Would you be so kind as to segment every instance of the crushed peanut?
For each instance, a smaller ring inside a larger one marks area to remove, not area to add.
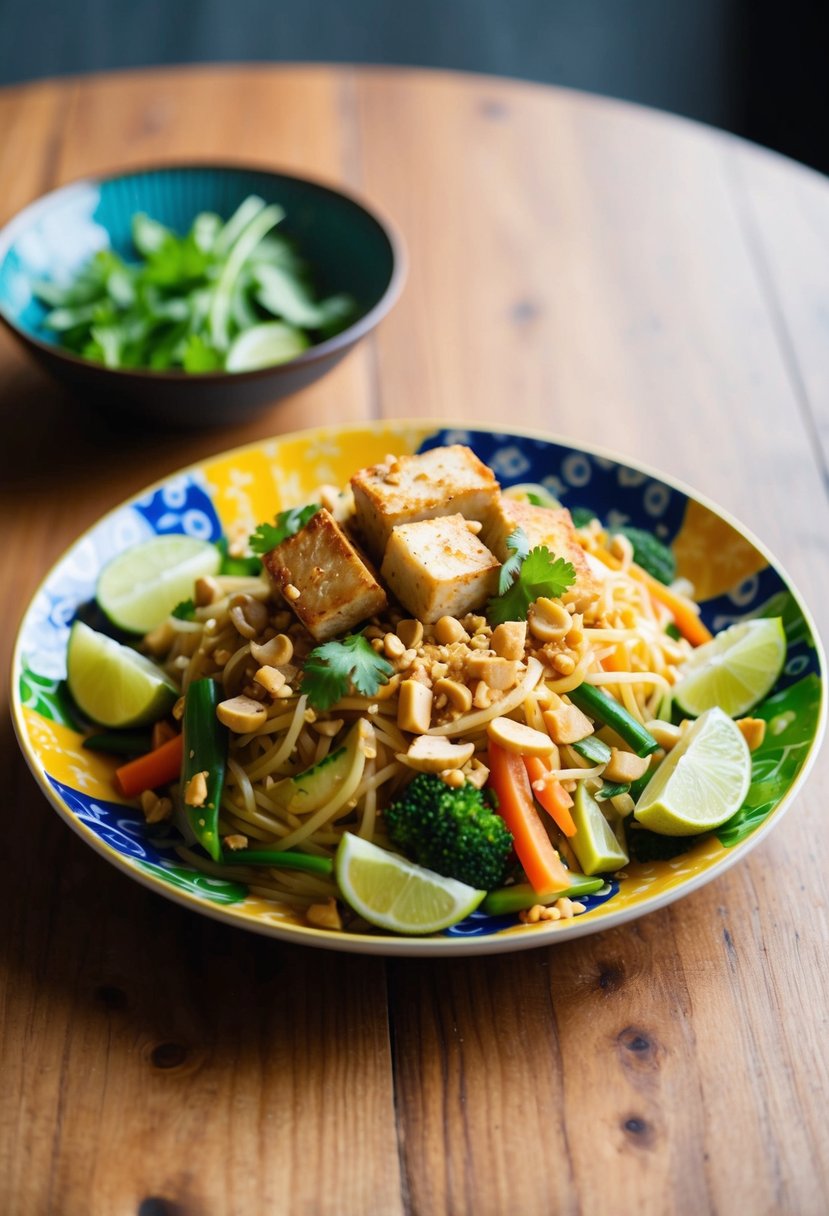
[[[249,843],[248,837],[240,833],[234,833],[223,838],[223,845],[232,851],[236,851],[247,848]]]
[[[172,815],[172,800],[165,797],[160,797],[151,790],[144,790],[141,795],[141,808],[147,823],[152,824],[168,820]]]
[[[206,802],[208,793],[207,784],[208,770],[195,773],[186,784],[184,792],[184,801],[188,806],[197,807],[203,806]]]

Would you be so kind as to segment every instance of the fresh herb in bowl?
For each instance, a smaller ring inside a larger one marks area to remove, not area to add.
[[[190,372],[247,371],[289,361],[315,343],[342,331],[354,318],[357,308],[351,296],[340,294],[317,300],[310,271],[290,240],[275,230],[285,216],[282,208],[250,194],[226,221],[213,212],[199,212],[184,237],[142,212],[132,218],[132,240],[140,260],[129,262],[109,248],[95,253],[69,285],[45,281],[35,284],[35,294],[51,309],[43,322],[71,352],[111,368],[139,368]]]

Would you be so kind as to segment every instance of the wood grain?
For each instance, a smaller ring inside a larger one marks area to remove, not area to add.
[[[488,1214],[725,1212],[823,1214],[829,1189],[826,945],[829,941],[823,873],[829,836],[822,792],[828,769],[823,758],[781,828],[716,883],[630,926],[553,949],[455,963],[347,958],[286,947],[198,919],[118,875],[65,829],[34,786],[6,725],[0,739],[15,857],[3,885],[0,1183],[3,1212],[212,1216],[216,1213]],[[266,163],[350,185],[394,216],[410,247],[411,278],[399,304],[377,333],[322,382],[249,424],[198,435],[144,433],[78,410],[0,334],[0,512],[4,535],[3,645],[7,652],[25,603],[51,560],[103,511],[156,477],[215,450],[300,426],[339,420],[415,416],[532,426],[608,447],[688,482],[743,519],[781,558],[827,630],[827,341],[829,186],[823,179],[726,136],[629,106],[533,86],[421,71],[246,67],[164,71],[33,85],[0,92],[0,171],[5,215],[60,181],[114,167],[174,158],[222,157]]]

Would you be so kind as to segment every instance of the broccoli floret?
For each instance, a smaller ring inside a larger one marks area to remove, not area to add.
[[[654,578],[666,585],[671,583],[676,575],[676,560],[673,552],[652,533],[646,530],[630,526],[622,526],[612,530],[628,539],[632,545],[634,561]]]
[[[384,816],[390,839],[409,859],[431,870],[479,889],[491,890],[502,883],[512,845],[512,836],[502,818],[492,809],[481,792],[469,782],[458,788],[451,788],[436,775],[423,773],[416,776],[396,801],[386,808]]]

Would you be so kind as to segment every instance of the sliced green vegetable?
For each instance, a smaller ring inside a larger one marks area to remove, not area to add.
[[[607,764],[611,757],[611,749],[605,742],[594,735],[591,735],[570,745],[575,752],[592,764]]]
[[[625,537],[632,545],[634,561],[651,576],[666,585],[672,583],[676,576],[676,559],[672,551],[650,531],[630,526],[621,526],[612,529],[613,533]]]
[[[331,859],[293,851],[282,851],[266,848],[253,849],[229,850],[224,854],[224,864],[257,865],[296,870],[326,876],[333,875],[334,864]]]
[[[641,757],[647,756],[658,749],[659,745],[656,739],[622,706],[613,698],[596,687],[587,683],[583,683],[568,693],[569,699],[591,718],[611,728]]]
[[[227,730],[216,718],[216,708],[222,698],[218,684],[209,677],[192,681],[186,692],[183,722],[184,747],[182,771],[182,785],[185,801],[184,811],[197,840],[215,862],[223,861],[223,854],[218,829],[218,818],[226,771],[228,736]],[[186,805],[188,784],[200,773],[206,774],[207,797],[201,806]]]
[[[598,892],[604,885],[604,879],[573,873],[571,885],[565,889],[546,893],[540,893],[534,890],[529,883],[518,883],[496,889],[488,893],[481,906],[481,910],[489,915],[496,916],[517,912],[539,904],[548,905],[563,897],[575,899]]]
[[[585,874],[589,876],[616,871],[629,862],[629,857],[595,799],[591,795],[583,782],[578,782],[572,812],[577,829],[576,834],[568,840]]]

